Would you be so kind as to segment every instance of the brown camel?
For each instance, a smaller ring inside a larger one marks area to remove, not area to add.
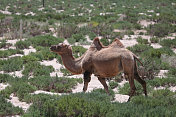
[[[146,83],[143,79],[142,80],[138,74],[137,69],[136,60],[138,60],[136,56],[130,51],[124,48],[123,44],[118,40],[116,39],[113,43],[108,46],[103,46],[97,37],[96,37],[90,47],[85,54],[78,58],[74,58],[72,54],[72,50],[70,46],[65,44],[54,45],[50,47],[51,51],[55,52],[60,55],[63,61],[63,63],[68,70],[74,74],[84,74],[84,84],[83,91],[85,92],[91,79],[91,74],[93,74],[98,77],[98,79],[104,87],[105,91],[109,94],[107,83],[106,85],[105,78],[107,78],[112,77],[118,75],[122,70],[126,76],[128,76],[130,87],[129,102],[130,98],[134,95],[136,89],[134,83],[134,79],[136,79],[143,87],[145,95],[147,95],[146,87]]]

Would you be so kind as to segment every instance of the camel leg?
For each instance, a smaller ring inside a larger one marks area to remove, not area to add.
[[[142,79],[141,78],[137,72],[134,74],[135,81],[136,80],[142,85],[144,92],[145,96],[147,96],[146,83],[146,82]]]
[[[84,83],[83,90],[85,93],[88,87],[88,83],[90,82],[91,78],[91,73],[87,71],[85,71],[84,74]]]
[[[107,83],[106,84],[105,78],[102,78],[98,77],[98,79],[103,86],[107,94],[109,94]]]
[[[129,102],[131,98],[134,94],[136,89],[134,82],[134,79],[133,74],[130,74],[128,75],[130,87],[130,92],[129,96],[130,96],[128,100]]]

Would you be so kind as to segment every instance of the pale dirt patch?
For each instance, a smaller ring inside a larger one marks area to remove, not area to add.
[[[13,92],[10,96],[10,99],[7,99],[7,101],[12,103],[15,107],[21,107],[24,111],[28,111],[27,110],[30,106],[31,104],[32,106],[32,103],[28,104],[25,102],[23,102],[19,101],[19,98],[15,96],[14,96]]]
[[[161,78],[165,78],[167,73],[168,73],[169,70],[160,70],[160,71],[157,76],[157,77]]]
[[[169,86],[169,90],[173,92],[176,92],[176,86],[173,87],[172,85],[170,88]]]
[[[129,97],[128,95],[116,94],[115,93],[115,97],[113,98],[115,98],[113,102],[118,102],[123,103],[128,101]]]
[[[156,49],[161,48],[163,47],[159,44],[157,43],[151,43],[151,46]]]
[[[8,86],[10,85],[7,83],[0,83],[0,91],[3,90]]]
[[[125,48],[133,46],[139,43],[135,40],[137,39],[129,39],[131,40],[123,39],[125,40],[120,40],[125,47]]]
[[[175,54],[176,54],[176,48],[174,48],[172,49]]]
[[[25,49],[23,50],[24,54],[24,55],[28,55],[33,52],[35,53],[36,51],[36,49],[31,46],[29,46],[29,49]]]
[[[33,93],[30,94],[43,94],[56,95],[62,95],[64,93],[55,93],[46,91],[40,90],[38,90]]]
[[[152,25],[156,23],[152,21],[142,20],[141,20],[137,22],[141,25],[141,26],[146,27],[150,25],[151,23]]]
[[[157,90],[166,89],[166,87],[160,86],[158,87],[154,87],[154,90]]]

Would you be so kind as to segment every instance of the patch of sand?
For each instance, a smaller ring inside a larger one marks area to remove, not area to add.
[[[12,103],[15,107],[21,107],[24,111],[28,111],[27,110],[30,106],[31,104],[32,106],[32,103],[28,104],[25,102],[23,102],[19,101],[19,98],[15,96],[14,96],[13,92],[10,96],[10,100],[9,98],[7,101]]]
[[[8,86],[10,85],[7,83],[0,83],[0,91],[3,90]]]
[[[152,25],[156,23],[152,21],[142,20],[141,20],[137,22],[141,25],[141,26],[146,27],[150,25],[151,23]]]
[[[125,39],[124,40],[120,40],[125,47],[130,47],[135,45],[139,43],[134,39],[129,40]]]
[[[151,46],[156,49],[158,48],[162,48],[162,46],[160,44],[156,43],[151,43]]]
[[[160,71],[157,76],[157,77],[161,78],[165,78],[167,73],[168,73],[168,70],[160,70]]]
[[[36,49],[31,46],[29,46],[29,49],[25,49],[23,50],[24,54],[24,55],[28,55],[33,52],[35,53],[36,51]]]
[[[46,91],[40,90],[38,90],[33,93],[30,94],[42,94],[40,93],[44,94],[55,95],[62,95],[64,93],[55,93]]]

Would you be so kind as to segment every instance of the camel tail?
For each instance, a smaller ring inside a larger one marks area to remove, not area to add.
[[[133,52],[134,59],[136,59],[143,67],[143,64],[135,54]]]

